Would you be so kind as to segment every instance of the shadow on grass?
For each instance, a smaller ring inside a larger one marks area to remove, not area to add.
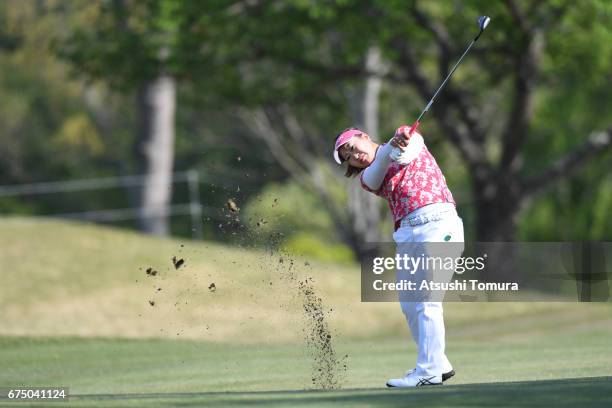
[[[185,407],[208,406],[297,406],[304,405],[327,406],[335,405],[350,406],[404,406],[408,405],[434,407],[479,407],[500,406],[559,407],[563,406],[580,407],[612,407],[612,377],[593,377],[553,380],[495,383],[448,385],[415,389],[347,389],[326,391],[310,390],[231,392],[175,393],[74,395],[68,405],[77,404],[81,406],[180,406]]]

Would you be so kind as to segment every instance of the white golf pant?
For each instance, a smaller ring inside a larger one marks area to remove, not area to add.
[[[418,350],[416,365],[417,375],[440,375],[453,369],[445,353],[445,331],[442,302],[438,301],[403,301],[400,295],[400,303]],[[397,244],[397,253],[402,256],[407,253],[411,257],[419,256],[427,245],[413,245],[417,243],[436,242],[454,242],[459,244],[450,245],[455,253],[444,255],[460,256],[463,249],[464,236],[462,219],[458,217],[452,204],[442,203],[425,206],[411,213],[406,218],[414,220],[416,216],[421,220],[433,217],[434,221],[427,221],[419,225],[410,226],[406,221],[393,235],[394,240]],[[412,280],[420,280],[424,277],[418,273],[410,275],[403,271],[398,269],[398,278],[410,276]],[[443,272],[443,276],[436,275],[435,281],[450,281],[453,272]],[[436,248],[443,246],[446,252],[448,247],[438,243]]]

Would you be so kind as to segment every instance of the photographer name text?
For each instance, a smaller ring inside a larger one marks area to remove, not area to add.
[[[395,282],[386,282],[382,280],[373,280],[373,289],[377,291],[519,291],[519,284],[515,282],[481,282],[475,278],[470,280],[456,280],[449,282],[440,282],[424,280],[417,282],[406,280],[402,280]]]

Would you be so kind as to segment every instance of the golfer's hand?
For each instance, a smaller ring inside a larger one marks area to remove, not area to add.
[[[395,133],[394,137],[391,139],[390,144],[394,147],[399,147],[401,150],[407,146],[411,136],[409,133],[410,126],[404,125],[398,128]]]

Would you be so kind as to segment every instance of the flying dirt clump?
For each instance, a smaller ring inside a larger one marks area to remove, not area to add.
[[[322,298],[317,295],[312,277],[299,279],[295,266],[295,261],[284,252],[276,259],[276,267],[281,279],[296,288],[303,313],[304,321],[303,331],[307,350],[312,359],[312,375],[311,380],[313,387],[321,389],[339,389],[347,369],[346,360],[347,356],[342,357],[338,356],[334,348],[332,338],[332,332],[327,320],[328,313],[325,309]]]
[[[146,274],[149,276],[156,276],[158,272],[152,268],[150,267],[146,269]]]
[[[261,236],[263,227],[268,224],[268,220],[256,214],[248,221],[256,221],[253,229],[242,223],[239,217],[240,209],[233,198],[228,198],[226,202],[225,217],[230,220],[225,224],[229,229],[225,229],[223,225],[219,224],[220,232],[227,233],[232,229],[240,231],[240,245],[248,246],[257,239],[264,238],[265,242],[263,246],[268,258],[266,264],[268,268],[276,272],[275,282],[293,292],[302,312],[302,329],[307,353],[311,357],[312,365],[311,386],[320,389],[335,389],[340,388],[347,369],[346,360],[348,356],[338,356],[333,344],[334,336],[327,320],[330,311],[325,309],[322,298],[316,294],[316,289],[311,278],[304,278],[298,273],[294,259],[287,253],[279,249],[285,239],[284,233],[280,231],[272,231],[264,237]],[[273,198],[271,208],[277,208],[281,202],[278,198]],[[208,289],[214,293],[217,288],[212,282]],[[273,281],[264,281],[269,285],[273,285]],[[304,262],[305,267],[310,267],[310,263]]]
[[[184,263],[185,262],[184,259],[177,259],[176,256],[173,256],[172,258],[172,262],[174,266],[174,267],[177,271]]]
[[[238,214],[240,211],[240,209],[232,198],[229,198],[227,201],[226,205],[229,211],[233,214]]]
[[[312,383],[315,387],[323,389],[333,389],[340,388],[342,378],[346,372],[347,367],[346,362],[347,356],[339,357],[334,349],[332,341],[332,334],[328,323],[326,319],[327,314],[324,308],[322,299],[316,295],[313,285],[313,279],[308,277],[298,282],[298,290],[302,298],[303,306],[303,311],[306,318],[307,325],[304,329],[305,337],[307,346],[312,355],[313,361],[313,370]]]

